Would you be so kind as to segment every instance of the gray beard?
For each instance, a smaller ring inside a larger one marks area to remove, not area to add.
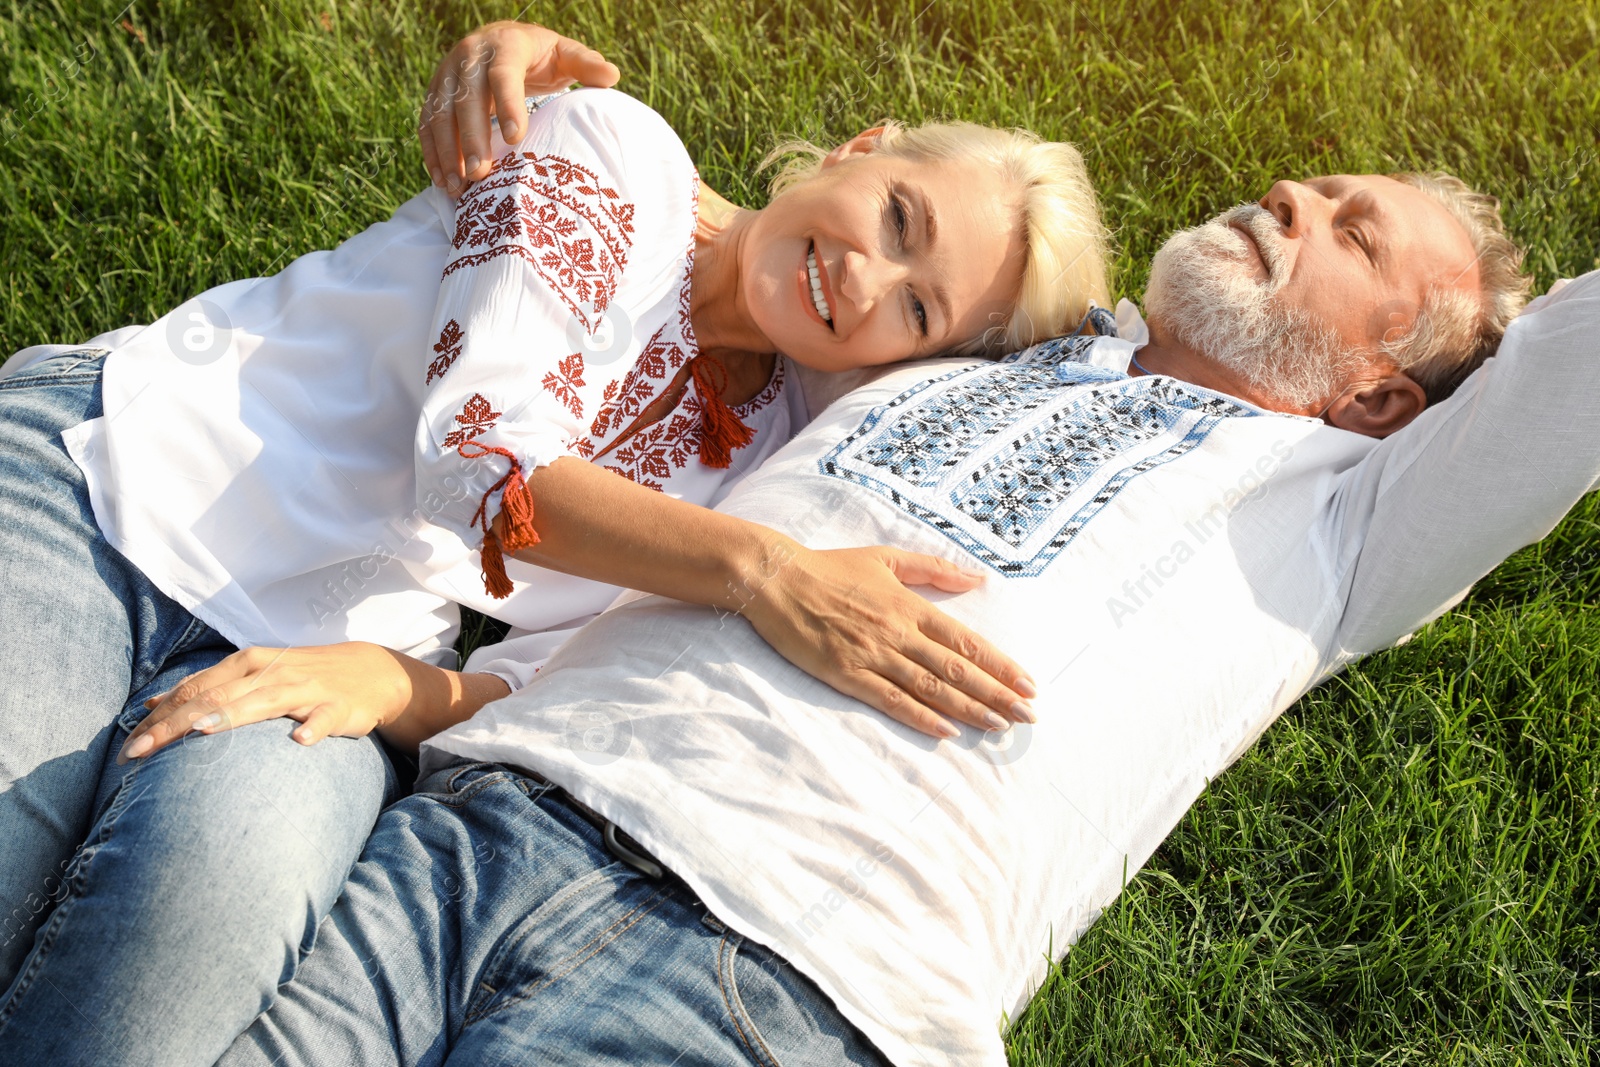
[[[1145,296],[1146,312],[1178,341],[1238,375],[1257,392],[1289,408],[1308,409],[1322,403],[1338,387],[1353,360],[1329,325],[1299,309],[1283,308],[1272,298],[1288,278],[1276,218],[1258,205],[1247,202],[1199,226],[1175,233],[1154,256]],[[1253,277],[1252,254],[1230,222],[1251,232],[1272,276],[1264,283]]]

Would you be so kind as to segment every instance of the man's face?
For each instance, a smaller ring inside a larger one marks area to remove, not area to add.
[[[1315,411],[1349,384],[1394,371],[1377,353],[1377,345],[1409,330],[1430,287],[1456,288],[1475,294],[1481,289],[1471,238],[1447,210],[1425,192],[1383,176],[1340,176],[1277,182],[1258,203],[1241,205],[1200,226],[1174,235],[1156,256],[1146,297],[1150,310],[1176,338],[1278,399],[1285,409]]]

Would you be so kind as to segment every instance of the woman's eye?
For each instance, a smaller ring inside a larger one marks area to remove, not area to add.
[[[920,333],[925,337],[928,333],[928,326],[926,310],[924,304],[914,294],[910,297],[914,314],[918,322]]]
[[[899,198],[896,196],[891,198],[891,207],[897,232],[903,245],[907,224],[907,219],[905,210]]]

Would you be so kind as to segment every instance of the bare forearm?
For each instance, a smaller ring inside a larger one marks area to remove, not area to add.
[[[540,543],[516,553],[517,558],[566,573],[732,611],[746,607],[753,582],[770,575],[800,548],[795,542],[765,527],[667,497],[581,460],[565,459],[532,472],[526,482],[535,502],[534,524]],[[483,705],[508,694],[510,688],[496,676],[448,671],[396,654],[410,682],[410,699],[403,714],[378,728],[388,741],[410,752],[429,737],[473,716]]]
[[[396,718],[379,726],[378,731],[389,742],[409,753],[414,753],[422,741],[469,718],[486,704],[509,694],[511,688],[497,676],[477,673],[462,673],[439,668],[395,653],[410,681],[411,698],[404,711]]]
[[[746,604],[753,584],[769,577],[801,548],[795,541],[769,528],[668,497],[578,459],[563,459],[532,472],[527,483],[535,501],[534,525],[541,542],[516,554],[517,558],[561,572],[736,612]]]

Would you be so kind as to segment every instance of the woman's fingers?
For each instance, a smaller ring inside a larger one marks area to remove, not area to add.
[[[903,687],[886,677],[871,670],[844,670],[837,677],[825,680],[846,695],[865,703],[894,720],[932,737],[943,740],[959,736],[960,731],[943,715],[925,705]]]
[[[523,73],[512,65],[496,62],[488,72],[489,94],[492,98],[502,138],[510,147],[519,142],[523,133],[523,121],[527,112]],[[476,152],[480,160],[489,161],[489,140],[487,130],[487,115],[485,112],[485,129],[482,151]],[[464,152],[469,148],[464,134],[463,139]]]
[[[315,694],[302,684],[262,685],[256,677],[237,680],[209,690],[171,712],[143,723],[129,739],[119,757],[119,763],[148,756],[190,732],[213,734],[273,718],[305,719],[314,707]],[[307,740],[311,733],[300,736],[303,728],[296,728],[296,740]]]
[[[452,94],[446,93],[429,122],[427,132],[422,136],[433,141],[436,161],[443,179],[446,190],[453,196],[458,194],[464,187],[462,180],[462,164],[455,113],[455,101]]]
[[[919,655],[910,657],[896,657],[878,668],[885,679],[912,696],[917,703],[942,715],[981,730],[1010,728],[1012,721],[950,683],[938,670],[922,662]]]
[[[232,654],[210,667],[187,677],[171,690],[144,702],[152,710],[131,733],[118,756],[119,763],[148,754],[186,733],[194,722],[210,714],[233,698],[259,685],[262,673],[272,668],[288,650],[260,647],[252,647]]]
[[[582,43],[532,24],[505,21],[490,23],[459,41],[435,71],[417,129],[431,179],[457,196],[467,182],[481,178],[490,160],[490,114],[499,115],[502,135],[508,144],[518,142],[524,132],[525,95],[560,90],[575,82],[595,86],[613,86],[620,78],[620,71],[600,54]]]
[[[902,650],[906,656],[954,690],[987,706],[988,710],[1010,721],[1035,722],[1029,699],[1037,695],[1036,687],[1021,666],[985,639],[919,598],[918,630],[930,640],[926,642],[910,641]],[[884,562],[900,581],[907,585],[930,585],[948,592],[963,592],[981,585],[984,577],[936,556],[890,550]],[[974,725],[985,724],[992,729],[996,724],[981,716],[978,722],[964,715],[955,716]],[[945,703],[933,702],[943,710]]]
[[[305,745],[313,745],[338,731],[341,719],[335,710],[326,705],[318,705],[306,710],[303,720],[292,732],[293,739]]]
[[[262,685],[240,692],[208,714],[192,723],[192,729],[197,732],[212,734],[274,718],[287,718],[304,720],[310,713],[315,696],[308,686],[297,684],[281,685]]]
[[[1005,729],[1018,722],[1034,722],[1032,708],[1011,690],[961,656],[937,642],[924,639],[906,642],[904,668],[889,676],[909,688],[924,703],[960,721],[980,729]]]
[[[620,70],[599,52],[575,40],[556,34],[551,56],[550,76],[541,82],[530,84],[529,89],[539,92],[555,91],[575,82],[588,86],[612,87],[620,80]]]
[[[985,578],[980,572],[966,570],[947,560],[934,556],[885,548],[883,560],[898,580],[907,586],[928,585],[946,592],[967,592],[982,584]]]
[[[425,165],[433,185],[444,188],[444,177],[437,148],[432,138],[429,127],[433,110],[434,93],[431,89],[424,103],[418,122],[418,135],[422,148]]]
[[[925,615],[919,622],[919,629],[928,640],[927,644],[914,645],[907,653],[965,693],[1015,721],[1036,722],[1030,701],[1037,695],[1037,687],[1022,667],[981,636],[929,604]]]
[[[478,76],[464,79],[462,90],[452,110],[452,117],[458,136],[463,185],[484,176],[479,171],[486,171],[486,162],[490,156],[490,124],[491,98],[481,72]]]
[[[201,721],[224,710],[234,701],[258,687],[259,683],[252,677],[218,678],[204,679],[204,671],[181,684],[172,692],[177,699],[169,698],[148,715],[130,735],[119,755],[119,763],[151,754],[187,733]]]

